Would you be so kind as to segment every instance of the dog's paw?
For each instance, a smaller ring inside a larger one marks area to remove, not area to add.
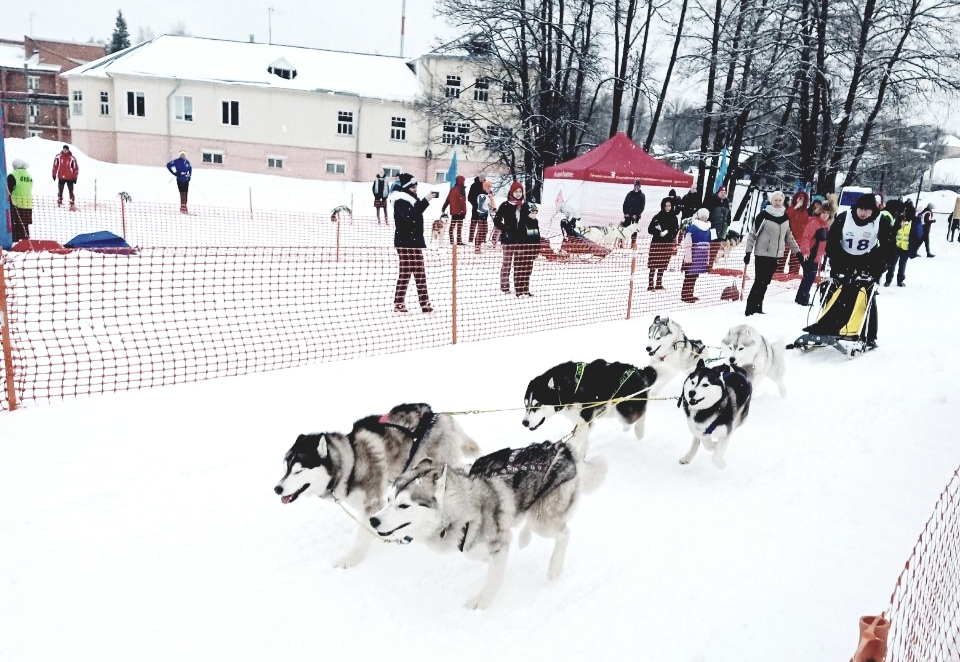
[[[550,582],[558,578],[562,572],[563,568],[563,558],[555,559],[552,557],[548,567],[547,577]]]
[[[692,457],[688,455],[684,455],[686,456],[681,457],[679,461],[680,464],[686,465],[690,463],[692,459]]]
[[[481,593],[467,600],[464,604],[465,608],[473,610],[482,610],[488,608],[492,600],[493,599]]]
[[[726,461],[721,457],[714,455],[713,458],[713,462],[716,467],[722,470],[726,468]]]

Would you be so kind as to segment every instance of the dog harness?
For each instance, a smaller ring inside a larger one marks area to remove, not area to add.
[[[518,449],[505,448],[477,459],[472,465],[469,473],[469,477],[509,477],[515,488],[525,479],[532,476],[542,477],[543,483],[527,507],[558,486],[576,477],[576,467],[574,462],[558,463],[564,451],[570,449],[564,440],[555,442],[547,441]]]
[[[422,442],[434,424],[437,418],[437,414],[432,412],[422,417],[417,427],[413,430],[397,424],[386,422],[381,423],[386,427],[391,427],[399,430],[411,437],[412,441],[410,453],[404,466],[401,473],[406,471],[416,454]]]

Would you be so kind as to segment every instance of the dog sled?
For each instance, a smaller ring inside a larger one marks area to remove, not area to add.
[[[541,240],[541,251],[548,260],[565,261],[577,260],[598,262],[610,254],[611,249],[604,246],[585,237],[576,227],[576,219],[566,218],[560,222],[563,238],[558,252],[554,252],[546,240]]]
[[[799,349],[804,353],[819,347],[832,347],[851,359],[873,348],[867,343],[867,334],[877,291],[877,284],[870,274],[859,273],[848,276],[831,278],[820,283],[808,313],[808,323],[812,316],[815,321],[803,329],[805,333],[797,338],[787,349]]]

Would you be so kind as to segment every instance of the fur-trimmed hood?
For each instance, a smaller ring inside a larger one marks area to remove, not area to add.
[[[406,200],[409,204],[414,205],[417,203],[418,199],[401,189],[398,189],[393,191],[389,194],[388,199],[391,203],[395,203],[398,200]]]
[[[711,230],[711,225],[709,220],[705,220],[694,217],[689,224],[702,231],[707,231]]]

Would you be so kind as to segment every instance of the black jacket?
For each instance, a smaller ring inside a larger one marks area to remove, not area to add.
[[[496,228],[501,231],[501,243],[506,244],[539,244],[540,240],[539,225],[537,220],[529,215],[529,204],[525,202],[518,206],[506,200],[498,208],[493,221]]]
[[[631,190],[626,196],[623,203],[623,214],[626,216],[634,216],[639,217],[645,209],[645,195],[642,191]]]
[[[844,227],[856,208],[852,208],[837,216],[830,228],[827,237],[826,254],[830,262],[831,275],[836,277],[851,276],[857,273],[865,273],[878,280],[886,268],[889,257],[894,252],[895,238],[893,227],[879,218],[879,214],[875,212],[870,219],[862,224],[855,224],[856,230],[849,236],[845,236]],[[862,241],[869,242],[870,238],[865,236],[867,233],[866,226],[872,222],[877,223],[877,242],[871,247],[867,246],[862,253],[857,250],[857,244]],[[853,252],[849,252],[845,244],[849,244]],[[856,232],[863,227],[863,233]]]
[[[471,220],[479,220],[479,217],[477,213],[477,197],[484,193],[482,183],[478,177],[475,178],[468,191],[466,199],[471,208]]]
[[[394,246],[400,248],[426,248],[424,236],[424,224],[423,213],[429,206],[430,202],[428,198],[418,199],[402,190],[391,194],[394,201],[394,219],[395,227]]]
[[[666,243],[675,242],[679,231],[679,225],[676,217],[672,211],[669,212],[661,210],[652,219],[648,227],[648,231],[652,236],[651,243]]]

